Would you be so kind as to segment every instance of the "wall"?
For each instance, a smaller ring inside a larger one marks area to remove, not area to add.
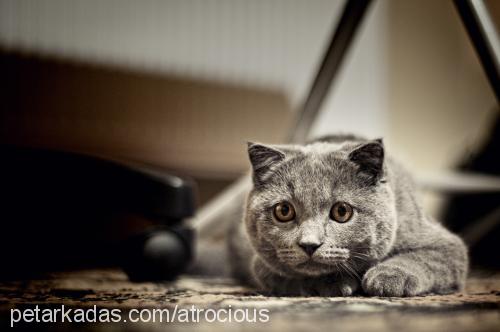
[[[229,83],[283,89],[293,105],[300,102],[308,88],[318,63],[344,1],[317,0],[259,0],[255,1],[239,0],[145,0],[140,2],[128,0],[53,0],[49,1],[27,0],[0,0],[0,46],[62,57],[181,76],[199,79],[217,80]]]
[[[455,9],[451,1],[391,1],[388,8],[388,61],[390,69],[388,79],[388,143],[393,152],[409,167],[423,178],[426,174],[446,171],[451,169],[480,146],[492,124],[492,120],[498,115],[498,105],[470,41]],[[426,195],[426,204],[434,214],[438,214],[440,203],[443,197],[435,195]]]
[[[478,59],[451,1],[392,1],[389,7],[389,43],[388,60],[390,64],[389,129],[389,141],[399,155],[415,168],[424,171],[449,168],[457,163],[467,151],[479,144],[496,111],[497,103]]]
[[[388,6],[388,1],[374,1],[370,6],[344,61],[338,76],[332,83],[330,90],[321,111],[312,129],[311,136],[315,137],[338,132],[351,132],[368,137],[385,137],[387,133],[389,81],[388,81],[390,66],[388,59],[387,40],[388,28],[387,24]]]

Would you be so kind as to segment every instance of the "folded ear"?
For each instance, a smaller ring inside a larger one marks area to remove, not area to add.
[[[271,173],[273,166],[285,159],[285,154],[281,151],[275,148],[257,143],[248,142],[248,152],[250,161],[252,165],[253,171],[253,179],[255,185],[260,185],[264,183],[267,176]]]
[[[377,183],[377,181],[381,179],[383,175],[384,153],[384,148],[382,139],[377,139],[359,146],[349,154],[349,160],[350,160],[358,165],[358,175],[367,185],[373,185]]]

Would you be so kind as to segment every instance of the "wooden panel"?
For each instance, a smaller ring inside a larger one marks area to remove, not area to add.
[[[139,161],[168,168],[192,175],[211,177],[232,177],[245,171],[248,166],[245,141],[252,140],[271,142],[280,142],[285,138],[291,122],[291,112],[284,96],[278,92],[163,76],[150,73],[129,72],[95,66],[23,56],[4,52],[0,54],[0,69],[2,73],[2,103],[0,115],[0,142],[21,145],[50,147],[133,161]]]

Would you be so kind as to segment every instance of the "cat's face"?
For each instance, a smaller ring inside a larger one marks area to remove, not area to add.
[[[384,150],[380,140],[366,143],[345,143],[340,145],[329,143],[316,143],[304,146],[267,146],[249,143],[249,153],[253,168],[254,187],[248,197],[245,221],[250,239],[259,256],[276,272],[298,275],[315,276],[333,273],[356,274],[389,251],[395,236],[396,223],[394,198],[384,173]]]

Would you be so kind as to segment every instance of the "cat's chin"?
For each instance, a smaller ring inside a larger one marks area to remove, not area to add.
[[[317,262],[310,260],[307,261],[296,265],[293,268],[294,271],[307,276],[320,276],[331,273],[337,271],[336,265],[331,265]]]

